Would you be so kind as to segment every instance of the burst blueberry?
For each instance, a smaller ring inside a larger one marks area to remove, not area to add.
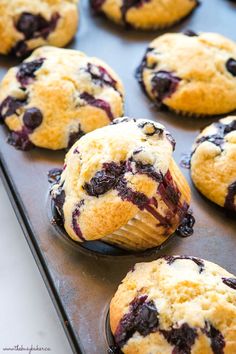
[[[41,36],[46,39],[50,33],[54,30],[56,26],[60,16],[56,13],[54,13],[49,21],[46,20],[43,16],[39,14],[37,15],[26,12],[22,13],[18,20],[16,24],[16,29],[20,32],[24,34],[26,40],[27,39],[36,38]]]
[[[26,110],[23,116],[23,121],[25,126],[31,130],[33,130],[39,127],[43,120],[43,116],[41,112],[38,108],[33,107]]]
[[[197,329],[190,327],[186,322],[179,327],[173,327],[169,330],[162,330],[160,331],[168,342],[169,343],[174,346],[173,353],[176,354],[191,354],[191,349],[194,344],[196,339],[197,339]]]
[[[171,73],[166,71],[159,71],[154,74],[154,75],[151,81],[152,83],[152,91],[153,93],[156,97],[157,102],[161,103],[165,98],[169,97],[175,92],[180,81],[180,78],[179,78]]]
[[[229,72],[234,76],[236,76],[236,60],[232,58],[230,58],[226,63],[226,67]]]
[[[129,312],[123,316],[119,324],[115,333],[115,340],[119,347],[123,347],[128,340],[132,337],[135,332],[137,332],[143,336],[147,336],[149,334],[157,331],[159,327],[159,321],[158,312],[154,302],[152,300],[148,301],[146,294],[141,296],[137,297],[130,303]]]
[[[35,72],[41,68],[45,59],[44,58],[40,58],[29,62],[23,62],[19,67],[19,69],[16,75],[17,78],[23,87],[24,86],[30,83],[30,80],[35,78]]]

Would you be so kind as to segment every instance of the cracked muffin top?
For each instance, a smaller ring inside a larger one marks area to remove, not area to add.
[[[75,143],[67,154],[65,160],[64,169],[56,184],[52,188],[52,197],[61,216],[67,233],[74,239],[78,241],[100,239],[123,226],[139,212],[155,202],[151,199],[156,195],[158,186],[167,172],[171,163],[173,148],[173,139],[161,124],[141,119],[138,120],[123,118],[115,120],[113,124],[96,130],[87,134]]]
[[[203,195],[219,205],[235,212],[236,212],[236,116],[229,116],[210,125],[203,130],[196,139],[193,148],[191,156],[191,176],[195,185]]]
[[[50,47],[40,47],[19,66],[11,68],[3,79],[0,88],[0,117],[12,132],[9,137],[9,142],[16,147],[25,150],[35,145],[36,146],[55,150],[69,147],[83,134],[108,124],[115,118],[123,115],[123,87],[119,78],[108,65],[96,58],[87,56],[81,52],[73,50]]]
[[[19,57],[24,57],[34,49],[46,44],[61,47],[65,46],[73,37],[77,29],[78,17],[78,10],[77,8],[78,0],[0,0],[0,39],[1,43],[0,54],[13,54]]]
[[[136,264],[123,280],[111,302],[110,309],[110,319],[111,329],[117,346],[126,354],[217,354],[231,354],[236,352],[236,277],[217,265],[199,258],[187,256],[166,256],[152,262]]]
[[[159,37],[150,43],[142,62],[137,72],[138,79],[144,90],[151,99],[160,107],[164,105],[170,109],[185,115],[191,115],[198,116],[222,114],[232,111],[236,108],[236,44],[232,41],[216,33],[196,33],[192,31],[188,31],[185,33],[179,33],[165,34]]]

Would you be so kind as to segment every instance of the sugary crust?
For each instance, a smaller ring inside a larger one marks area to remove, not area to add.
[[[161,28],[170,26],[181,19],[187,15],[196,7],[197,3],[195,0],[166,0],[162,1],[158,0],[150,0],[148,1],[144,1],[139,4],[133,6],[128,9],[126,13],[125,20],[126,24],[130,25],[133,27],[141,29]],[[123,0],[105,0],[101,7],[100,11],[113,21],[119,24],[124,24],[124,20],[122,17],[122,12]]]
[[[93,130],[99,127],[109,124],[110,118],[105,110],[85,102],[80,96],[84,92],[88,93],[98,100],[103,100],[110,105],[111,111],[114,117],[123,115],[123,87],[119,78],[116,74],[109,66],[99,59],[92,57],[88,57],[83,53],[73,50],[50,47],[43,47],[38,49],[24,62],[31,62],[41,58],[45,59],[42,65],[34,74],[35,78],[26,85],[26,90],[21,90],[21,84],[16,76],[19,68],[15,67],[9,70],[2,82],[0,88],[0,101],[3,102],[5,98],[9,96],[17,98],[28,97],[28,101],[14,114],[7,117],[5,121],[11,131],[19,131],[23,126],[23,114],[29,108],[34,107],[39,108],[43,115],[43,120],[40,126],[29,134],[29,139],[34,145],[55,150],[67,147],[70,134],[79,130],[85,133]],[[109,85],[97,83],[92,77],[87,70],[89,63],[96,67],[101,67],[105,69],[115,81],[115,88]]]
[[[199,267],[196,263],[189,259],[177,259],[170,265],[165,257],[149,263],[140,263],[135,265],[134,270],[130,271],[121,283],[110,304],[110,326],[114,335],[123,316],[130,312],[130,303],[138,296],[147,295],[147,301],[153,300],[158,312],[159,324],[159,330],[142,337],[137,331],[121,349],[126,354],[146,354],[150,353],[155,354],[169,354],[173,353],[173,347],[162,335],[161,330],[168,330],[174,326],[177,327],[185,323],[192,328],[196,328],[198,335],[194,344],[191,348],[191,353],[196,354],[212,354],[211,341],[200,329],[205,327],[205,321],[207,321],[222,333],[225,342],[224,353],[231,354],[236,351],[236,290],[226,285],[221,278],[235,278],[234,276],[216,264],[207,261],[203,261],[204,267],[202,271],[199,271]]]
[[[191,176],[195,185],[203,195],[220,206],[224,206],[228,192],[228,187],[234,182],[236,182],[236,130],[233,130],[224,136],[224,142],[221,147],[209,141],[203,141],[202,143],[193,145],[193,150],[194,152],[191,159]],[[215,122],[202,131],[195,141],[207,136],[219,133],[215,124]],[[236,116],[230,116],[219,121],[224,124],[229,124],[236,120]],[[236,199],[234,203],[236,210]]]
[[[152,100],[156,101],[156,93],[153,89],[153,84],[152,80],[156,72],[163,71],[171,74],[179,80],[177,86],[170,95],[166,95],[161,103],[173,110],[182,112],[185,114],[193,114],[197,116],[212,115],[230,112],[236,108],[236,77],[229,72],[226,67],[227,61],[231,58],[236,59],[236,44],[228,39],[218,34],[212,33],[201,33],[195,36],[190,36],[183,34],[172,34],[174,33],[160,36],[150,43],[149,48],[154,48],[146,55],[146,64],[142,70],[141,77],[146,91]]]
[[[54,1],[50,0],[1,0],[0,7],[0,39],[1,43],[0,54],[9,54],[18,41],[24,40],[24,35],[16,29],[15,24],[22,13],[29,13],[35,15],[39,15],[39,14],[49,21],[51,17],[54,13],[58,13],[60,17],[56,27],[45,40],[43,37],[25,40],[29,51],[46,44],[61,47],[65,46],[73,37],[76,33],[78,21],[78,10],[77,8],[78,0],[58,0]]]

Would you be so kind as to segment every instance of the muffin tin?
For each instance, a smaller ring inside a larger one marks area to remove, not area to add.
[[[65,151],[54,152],[37,148],[28,152],[17,151],[6,143],[7,130],[3,125],[0,129],[1,148],[0,153],[1,176],[4,180],[16,212],[34,256],[50,293],[70,342],[75,353],[98,354],[107,353],[108,347],[112,340],[110,336],[107,316],[110,300],[123,277],[136,262],[153,260],[164,254],[187,254],[203,258],[219,264],[232,273],[236,273],[234,250],[236,246],[236,217],[227,213],[200,195],[192,185],[188,170],[182,169],[190,184],[192,191],[192,207],[196,221],[194,236],[184,239],[174,235],[162,248],[136,254],[123,251],[99,242],[94,242],[83,246],[70,240],[62,229],[53,221],[56,215],[49,198],[49,184],[47,180],[47,173],[52,167],[62,167]],[[82,2],[80,7],[81,13],[81,23],[75,40],[70,46],[105,60],[122,77],[126,90],[126,115],[157,120],[164,124],[177,140],[175,159],[179,164],[185,153],[189,152],[194,139],[201,128],[217,119],[213,118],[202,119],[184,118],[169,112],[158,112],[141,90],[134,76],[135,70],[139,63],[149,42],[164,31],[147,32],[127,31],[101,18],[93,17],[86,2]],[[192,15],[178,25],[171,28],[172,32],[183,31],[190,28],[196,31],[212,31],[221,33],[236,41],[234,26],[236,15],[236,5],[226,0],[218,0],[210,1],[204,0]],[[17,60],[0,57],[0,75],[3,76],[8,68],[16,64]]]

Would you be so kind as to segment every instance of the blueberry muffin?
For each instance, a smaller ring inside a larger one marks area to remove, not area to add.
[[[198,190],[209,199],[219,205],[235,212],[236,212],[236,116],[230,116],[214,123],[204,129],[194,142],[191,158],[191,176],[194,183]]]
[[[148,48],[140,66],[137,71],[137,77],[142,87],[146,93],[156,104],[158,108],[165,106],[172,110],[187,115],[202,116],[222,114],[232,111],[236,108],[236,44],[230,40],[218,34],[212,33],[202,33],[198,34],[192,31],[188,31],[185,33],[174,33],[162,35],[151,42]]]
[[[190,13],[198,4],[198,0],[130,0],[90,0],[92,8],[96,13],[101,13],[103,14],[114,22],[119,24],[140,29],[154,29],[168,27],[179,21]]]
[[[198,258],[186,256],[166,256],[152,262],[136,264],[133,270],[129,272],[119,287],[110,304],[110,325],[117,346],[126,354],[231,354],[236,353],[236,277],[219,266],[215,264]]]
[[[67,154],[63,171],[52,188],[51,195],[60,216],[65,229],[70,237],[79,242],[95,240],[99,239],[126,249],[137,250],[147,249],[161,244],[178,228],[181,233],[186,236],[192,233],[193,217],[188,212],[190,197],[189,186],[172,158],[174,140],[162,125],[146,120],[139,120],[123,118],[115,120],[110,126],[103,127],[87,134],[76,142]]]
[[[106,125],[116,117],[123,115],[123,87],[121,81],[111,68],[97,58],[89,57],[82,53],[77,51],[52,47],[40,47],[19,66],[11,68],[4,78],[0,86],[0,117],[12,132],[9,139],[10,143],[20,149],[28,149],[33,146],[41,147],[55,150],[65,148],[72,145],[80,136],[99,127]]]
[[[0,51],[1,54],[13,54],[19,57],[25,56],[34,49],[45,44],[54,45],[59,47],[63,47],[72,39],[76,32],[78,20],[78,10],[77,8],[78,0],[58,0],[54,1],[50,0],[0,0],[0,40],[1,44]]]

